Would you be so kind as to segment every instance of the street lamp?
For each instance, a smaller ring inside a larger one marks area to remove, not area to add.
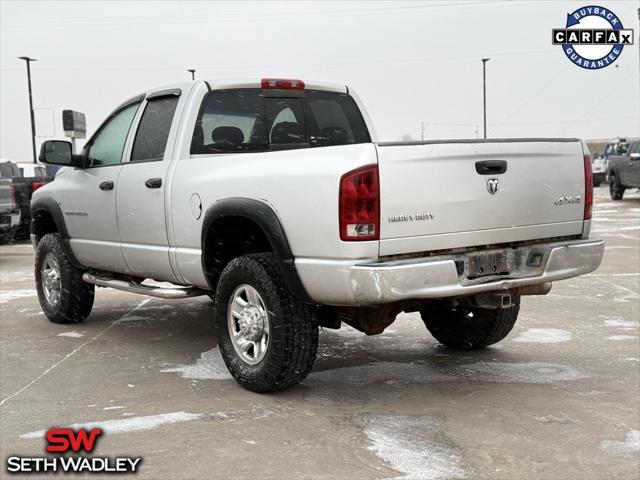
[[[191,73],[192,81],[195,80],[195,74],[196,70],[194,69],[187,69],[187,71]]]
[[[484,134],[484,138],[487,139],[487,132],[486,109],[486,64],[491,58],[482,58],[483,70],[483,114]]]
[[[37,61],[36,59],[25,56],[16,57],[23,60],[26,62],[27,72],[28,88],[29,98],[30,116],[31,122],[32,144],[33,164],[37,163],[36,151],[35,140],[35,122],[33,105],[32,96],[31,77],[30,72],[30,62]]]

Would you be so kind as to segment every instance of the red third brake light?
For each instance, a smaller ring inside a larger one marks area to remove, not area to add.
[[[342,176],[340,181],[339,198],[339,218],[340,238],[344,241],[378,240],[380,227],[380,203],[378,165],[369,165],[349,172]]]
[[[585,187],[585,193],[584,220],[590,220],[592,217],[593,193],[593,177],[591,157],[590,155],[584,155],[584,165]]]
[[[304,90],[305,86],[304,82],[300,80],[292,79],[267,78],[261,79],[261,89],[287,89]]]

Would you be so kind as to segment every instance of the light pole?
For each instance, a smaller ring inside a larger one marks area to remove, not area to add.
[[[187,71],[191,73],[192,81],[195,80],[195,74],[196,70],[194,69],[187,69]]]
[[[37,163],[36,151],[35,140],[35,122],[33,105],[32,96],[31,77],[30,72],[30,62],[37,61],[36,59],[25,56],[18,57],[26,62],[27,71],[28,89],[29,98],[30,116],[31,122],[32,144],[33,164]]]
[[[482,58],[483,70],[483,114],[484,134],[484,138],[487,139],[487,132],[486,109],[486,64],[491,58]]]

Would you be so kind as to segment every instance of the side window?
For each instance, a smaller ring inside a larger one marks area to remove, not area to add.
[[[128,106],[115,113],[102,127],[98,133],[94,138],[89,148],[88,155],[89,166],[102,166],[120,164],[127,136],[136,111],[140,103],[136,103]]]
[[[138,127],[134,142],[130,162],[144,161],[159,161],[163,159],[170,129],[178,101],[178,96],[173,95],[169,96],[156,98],[149,100],[146,105]]]

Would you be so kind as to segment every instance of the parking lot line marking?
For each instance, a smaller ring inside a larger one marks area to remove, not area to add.
[[[58,361],[49,367],[43,372],[26,385],[13,394],[0,401],[0,407],[10,400],[14,398],[29,388],[34,384],[53,370],[59,365],[79,351],[87,345],[97,339],[104,333],[123,320],[130,316],[134,312],[152,300],[152,298],[146,298],[140,302],[122,317],[113,321],[106,327],[99,332],[94,336],[82,344]]]

